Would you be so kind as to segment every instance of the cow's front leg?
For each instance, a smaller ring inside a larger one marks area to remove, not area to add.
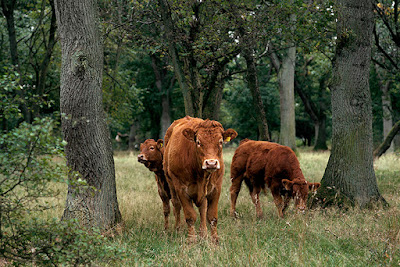
[[[217,232],[218,212],[218,203],[221,191],[222,190],[215,189],[207,198],[207,220],[210,225],[211,231],[211,236],[213,240],[217,245],[219,241],[219,238]]]
[[[284,215],[285,210],[288,206],[291,199],[291,195],[290,197],[289,193],[285,193],[284,197],[284,201],[282,211],[282,215]]]
[[[206,222],[207,204],[207,199],[204,199],[199,207],[200,219],[200,235],[202,238],[206,238],[207,236],[207,227]]]
[[[195,224],[196,218],[197,216],[193,206],[193,202],[186,193],[182,190],[176,190],[176,192],[179,198],[184,212],[185,218],[188,228],[188,241],[191,243],[196,242],[196,236],[194,224]]]
[[[279,217],[283,218],[283,209],[284,205],[280,192],[280,187],[278,186],[273,186],[270,188],[274,199],[274,202],[277,208]]]

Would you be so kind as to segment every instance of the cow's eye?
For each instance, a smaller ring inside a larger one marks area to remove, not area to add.
[[[201,146],[201,143],[198,139],[196,142],[197,146]]]
[[[220,146],[222,146],[223,142],[223,140],[220,140],[219,143]]]
[[[154,150],[154,149],[153,145],[151,148],[150,146],[150,150]]]

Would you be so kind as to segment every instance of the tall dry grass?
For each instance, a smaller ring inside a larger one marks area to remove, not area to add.
[[[224,150],[225,173],[222,192],[219,204],[218,230],[221,241],[217,247],[208,239],[199,241],[195,244],[186,244],[186,224],[178,232],[171,228],[168,232],[163,230],[163,219],[162,204],[158,195],[154,174],[136,161],[137,154],[117,153],[115,158],[118,201],[125,225],[123,234],[110,241],[110,246],[117,246],[125,250],[127,256],[120,261],[120,266],[210,266],[366,266],[400,266],[400,156],[393,154],[383,156],[374,163],[378,183],[381,193],[391,206],[387,209],[363,210],[356,209],[342,210],[335,208],[308,211],[305,215],[297,215],[291,204],[285,219],[278,218],[271,194],[260,196],[264,217],[260,220],[256,219],[255,212],[247,188],[243,185],[237,203],[238,219],[233,219],[229,216],[230,198],[229,190],[230,184],[229,172],[234,149],[230,148]],[[317,153],[306,150],[299,150],[300,163],[307,180],[315,182],[322,178],[329,156],[328,152]],[[42,216],[59,217],[62,213],[66,191],[65,185],[60,185],[61,195],[54,200],[55,208]],[[171,211],[170,226],[174,225],[174,219]],[[100,262],[99,266],[108,266],[108,263]]]
[[[261,266],[265,265],[280,266],[357,266],[400,265],[400,199],[399,195],[400,183],[400,156],[393,155],[384,156],[375,162],[376,175],[381,192],[391,206],[387,209],[361,210],[356,208],[344,211],[336,208],[309,211],[304,215],[296,215],[291,205],[286,218],[279,219],[270,193],[261,197],[264,219],[256,220],[255,213],[247,188],[243,186],[237,202],[238,219],[234,220],[229,215],[230,200],[229,195],[230,180],[229,171],[234,149],[224,149],[224,160],[226,169],[221,197],[219,203],[219,214],[218,229],[221,240],[220,245],[216,246],[209,240],[201,240],[197,243],[190,245],[186,243],[186,227],[178,231],[173,230],[163,231],[163,220],[162,205],[158,195],[154,175],[136,161],[136,154],[130,155],[119,154],[115,157],[118,199],[126,226],[124,234],[113,241],[124,247],[129,255],[121,264],[125,266],[140,265],[183,266]],[[307,180],[312,181],[321,181],[329,156],[328,152],[300,151],[299,160]],[[173,225],[173,215],[169,221]]]

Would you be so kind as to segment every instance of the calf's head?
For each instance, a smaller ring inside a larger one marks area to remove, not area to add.
[[[310,192],[316,191],[320,185],[320,183],[311,183],[304,180],[302,180],[296,179],[292,181],[283,178],[282,183],[286,190],[287,190],[292,193],[291,194],[294,199],[295,205],[298,210],[303,212],[306,208],[306,206],[308,194]]]
[[[148,139],[140,145],[140,153],[138,156],[138,161],[146,166],[151,171],[158,171],[162,170],[163,152],[163,140],[159,139],[156,143],[156,141],[152,139]]]
[[[219,122],[210,120],[206,120],[193,128],[187,128],[183,130],[183,135],[189,140],[195,143],[196,155],[198,161],[201,165],[202,169],[209,172],[213,172],[221,168],[222,160],[222,147],[224,142],[228,142],[233,139],[237,136],[237,132],[235,130],[231,129],[224,130],[222,126]]]

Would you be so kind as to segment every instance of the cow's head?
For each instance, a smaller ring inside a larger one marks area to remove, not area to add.
[[[151,171],[158,171],[162,170],[163,152],[162,145],[163,147],[163,140],[159,139],[156,143],[156,141],[152,139],[147,139],[145,142],[140,145],[140,153],[138,156],[138,161],[146,166]]]
[[[195,148],[197,152],[197,159],[201,165],[203,170],[211,172],[221,169],[222,157],[222,147],[224,142],[228,142],[233,139],[237,136],[237,132],[235,130],[231,129],[224,130],[222,126],[219,122],[211,120],[205,120],[205,121],[197,125],[194,129],[190,128],[183,129],[183,135],[189,140],[195,143]]]
[[[295,205],[298,210],[303,212],[306,208],[308,193],[311,192],[315,191],[319,188],[320,184],[321,183],[311,183],[304,180],[296,179],[292,181],[283,178],[282,183],[286,190],[287,190],[292,193],[291,194],[294,199]]]

